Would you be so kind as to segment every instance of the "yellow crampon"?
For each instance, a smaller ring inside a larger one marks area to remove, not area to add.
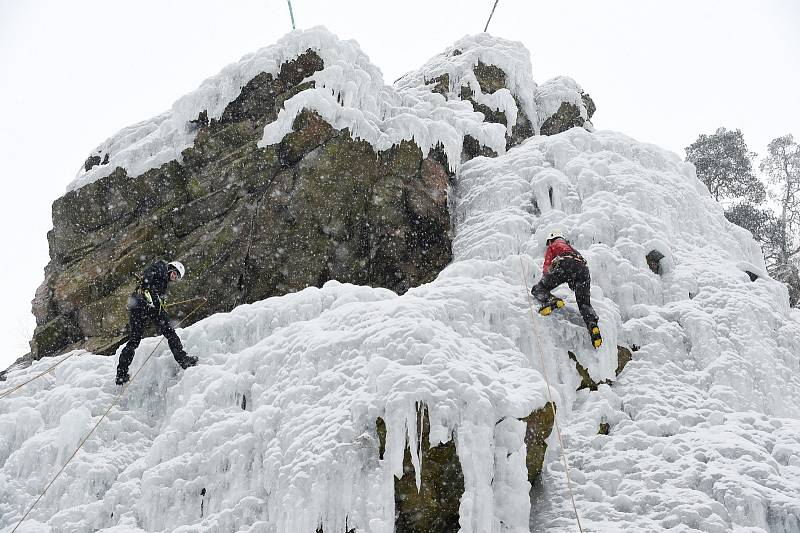
[[[539,312],[542,316],[546,316],[550,315],[555,308],[561,308],[565,306],[564,300],[560,299],[556,299],[554,303],[545,306],[540,308]]]
[[[595,349],[599,348],[602,344],[602,339],[600,336],[600,331],[598,327],[594,326],[591,330],[592,343]]]

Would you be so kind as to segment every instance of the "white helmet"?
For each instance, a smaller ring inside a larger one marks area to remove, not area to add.
[[[185,268],[183,264],[181,262],[177,261],[172,261],[167,265],[177,271],[179,278],[177,279],[182,279],[184,276],[185,272]]]
[[[553,229],[548,235],[546,241],[549,241],[548,242],[557,238],[561,238],[564,239],[564,237],[563,232],[559,229]]]

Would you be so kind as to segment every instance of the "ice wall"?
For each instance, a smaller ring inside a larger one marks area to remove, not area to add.
[[[732,228],[692,172],[677,156],[613,132],[590,133],[577,128],[553,137],[538,137],[496,159],[477,158],[461,167],[451,198],[454,216],[454,262],[434,281],[399,297],[390,291],[332,283],[215,315],[179,333],[203,364],[181,374],[163,345],[131,388],[125,399],[43,499],[26,525],[29,531],[309,531],[322,524],[327,532],[353,526],[373,533],[393,530],[393,475],[400,472],[406,439],[415,450],[415,401],[431,406],[432,443],[455,439],[466,482],[460,510],[462,531],[527,531],[530,507],[527,498],[510,507],[497,494],[527,494],[521,428],[497,423],[501,418],[520,418],[543,405],[546,397],[525,288],[540,268],[544,235],[557,224],[586,256],[593,274],[593,296],[606,342],[599,352],[591,348],[569,292],[561,290],[569,305],[561,315],[535,319],[569,452],[579,511],[593,530],[655,531],[678,526],[698,531],[797,531],[800,385],[796,375],[800,328],[790,316],[784,287],[767,277],[752,283],[740,264],[760,264],[751,237]],[[84,354],[0,403],[0,524],[8,531],[112,398],[115,359]],[[540,502],[532,508],[532,529],[546,531],[575,528],[552,437]],[[614,376],[616,344],[636,345],[633,359],[614,386],[575,392],[580,380],[565,352],[572,351],[597,382]],[[387,454],[379,461],[373,424],[378,415],[388,422]],[[644,255],[653,247],[665,253],[661,276],[648,269]],[[10,373],[8,385],[21,382],[49,363]],[[138,349],[134,370],[157,343],[149,338]],[[509,448],[507,464],[496,462],[495,446]],[[610,425],[609,435],[597,435],[601,421]]]
[[[432,444],[454,439],[465,477],[460,526],[463,532],[573,531],[575,526],[553,437],[533,508],[527,495],[522,425],[512,422],[545,405],[544,370],[554,388],[583,526],[592,531],[800,531],[800,383],[797,379],[800,329],[783,287],[765,275],[752,283],[742,266],[764,267],[753,238],[729,224],[692,171],[678,156],[613,132],[576,129],[550,137],[535,137],[495,159],[477,158],[459,167],[450,198],[454,224],[453,262],[434,281],[399,296],[387,290],[331,283],[213,316],[179,332],[189,352],[200,357],[201,364],[182,373],[156,338],[142,342],[132,370],[155,352],[122,401],[52,487],[19,531],[227,531],[274,532],[343,531],[345,526],[372,533],[392,531],[394,514],[393,476],[400,472],[406,441],[414,451],[418,440],[414,404],[423,401],[430,407]],[[0,532],[13,527],[119,390],[112,383],[116,359],[84,353],[0,402]],[[383,86],[353,43],[331,42],[327,31],[299,32],[281,43],[288,51],[263,51],[230,68],[230,78],[244,82],[250,73],[277,68],[285,56],[310,48],[351,49],[353,68],[341,66],[306,103],[321,106],[344,100],[327,118],[346,121],[373,143],[384,134],[447,140],[451,132],[488,127],[466,115],[469,125],[458,129],[460,108],[445,108],[443,121],[424,122],[439,109],[423,106],[409,115],[377,115],[382,100],[403,99]],[[558,225],[589,261],[593,279],[592,295],[606,343],[598,352],[591,348],[570,291],[560,290],[569,307],[554,316],[531,319],[526,289],[538,277],[546,232]],[[108,141],[118,156],[140,170],[159,161],[140,154],[175,157],[188,138],[180,126],[206,108],[212,118],[241,85],[213,77],[168,114]],[[617,343],[635,346],[634,358],[613,387],[576,391],[580,379],[566,352],[571,351],[597,382],[614,377]],[[10,370],[5,388],[21,383],[53,363],[39,360],[29,368]],[[388,427],[386,456],[379,460],[374,425],[380,415]],[[660,275],[649,270],[644,256],[653,249],[663,254]],[[81,175],[74,187],[101,176],[102,166]],[[486,140],[507,132],[485,129]],[[323,57],[334,68],[342,55]],[[609,424],[608,436],[597,434],[601,423]]]

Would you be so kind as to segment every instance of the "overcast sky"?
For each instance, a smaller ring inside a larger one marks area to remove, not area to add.
[[[0,0],[0,153],[5,191],[0,197],[0,232],[2,287],[0,310],[0,369],[28,351],[27,342],[34,325],[29,305],[48,261],[46,234],[51,227],[50,209],[94,147],[120,129],[168,110],[175,100],[244,55],[275,42],[291,28],[286,0],[212,2],[199,0],[73,1]],[[679,153],[701,133],[711,133],[719,126],[742,129],[750,149],[763,155],[770,139],[790,132],[800,138],[800,0],[674,0],[666,1],[624,0],[500,0],[488,31],[494,35],[523,42],[532,54],[534,78],[539,84],[556,75],[572,76],[596,101],[595,127],[620,131]],[[418,66],[462,36],[482,31],[494,0],[317,1],[292,0],[298,29],[324,25],[343,39],[354,39],[383,73],[387,84]]]

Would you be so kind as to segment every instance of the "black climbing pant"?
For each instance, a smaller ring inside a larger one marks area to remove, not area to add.
[[[142,300],[138,299],[136,303],[129,311],[130,333],[129,339],[122,351],[119,359],[118,372],[126,373],[133,359],[135,351],[142,339],[146,323],[149,319],[154,321],[160,334],[164,335],[168,342],[171,351],[176,361],[180,364],[186,360],[187,356],[180,339],[170,323],[169,317],[166,312],[147,307]]]
[[[557,258],[552,262],[548,271],[531,291],[534,297],[543,305],[549,302],[553,297],[551,291],[559,285],[566,283],[575,292],[578,308],[589,330],[598,323],[598,317],[591,305],[590,296],[591,279],[588,267],[584,261],[576,258],[570,256]]]

